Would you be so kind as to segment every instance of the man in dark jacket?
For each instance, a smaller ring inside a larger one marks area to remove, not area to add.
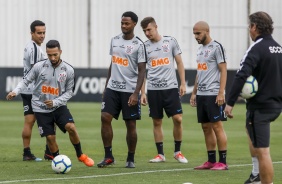
[[[234,78],[230,91],[225,110],[226,115],[230,118],[233,118],[232,111],[234,105],[248,76],[252,75],[258,80],[258,91],[255,96],[247,100],[246,128],[250,139],[251,140],[250,149],[252,156],[256,156],[258,160],[260,178],[262,184],[269,184],[273,182],[273,167],[269,149],[270,135],[270,122],[274,121],[280,114],[282,105],[282,47],[273,39],[271,35],[273,31],[273,22],[270,16],[264,12],[257,12],[249,15],[249,29],[250,37],[254,42],[246,52],[240,64],[240,68]],[[254,180],[251,173],[250,179]]]

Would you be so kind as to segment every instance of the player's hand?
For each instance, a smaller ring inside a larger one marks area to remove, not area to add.
[[[129,98],[128,102],[128,106],[133,106],[137,104],[138,102],[138,95],[140,94],[136,93],[133,93]]]
[[[180,84],[180,95],[181,97],[186,94],[186,84],[182,84],[181,86]]]
[[[225,115],[229,118],[233,118],[233,114],[232,113],[233,107],[229,105],[226,105],[225,109],[224,110]]]
[[[196,107],[197,106],[196,101],[196,95],[195,94],[191,94],[190,100],[190,104],[192,107]]]
[[[12,100],[16,95],[16,93],[14,92],[9,92],[7,96],[6,97],[7,100]]]
[[[147,104],[147,99],[146,94],[141,94],[141,105],[146,106]]]
[[[44,102],[48,108],[52,108],[53,106],[53,101],[51,100],[45,100]]]
[[[217,106],[220,106],[224,104],[225,102],[225,95],[220,93],[219,93],[216,98],[216,102],[215,103],[219,105]]]

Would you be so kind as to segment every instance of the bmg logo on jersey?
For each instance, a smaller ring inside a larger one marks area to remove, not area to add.
[[[127,58],[123,58],[116,56],[112,56],[112,61],[115,65],[116,64],[127,67],[129,64],[128,59]]]
[[[41,89],[42,93],[47,94],[49,94],[57,96],[59,95],[59,88],[55,88],[50,86],[45,86],[43,85]]]
[[[166,57],[167,58],[153,59],[151,62],[151,66],[154,67],[166,65],[169,65],[170,63],[169,59]]]
[[[208,68],[207,63],[203,62],[198,62],[197,69],[199,71],[204,71],[208,70]]]

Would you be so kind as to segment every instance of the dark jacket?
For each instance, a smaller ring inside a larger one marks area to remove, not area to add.
[[[271,35],[261,35],[256,38],[254,43],[249,48],[246,52],[240,64],[240,68],[234,78],[228,97],[227,104],[233,107],[235,103],[248,76],[253,75],[257,79],[258,85],[258,90],[257,94],[253,97],[247,100],[247,109],[251,110],[258,109],[269,109],[282,108],[282,47],[273,39]]]

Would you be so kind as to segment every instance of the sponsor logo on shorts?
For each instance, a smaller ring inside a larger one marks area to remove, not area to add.
[[[38,130],[40,135],[41,135],[45,132],[43,132],[43,129],[40,125],[38,128]]]
[[[102,111],[105,107],[105,102],[102,102],[101,107]]]
[[[214,119],[217,119],[221,116],[214,116]]]
[[[24,112],[27,112],[29,110],[29,106],[27,105],[25,106],[24,107]]]

